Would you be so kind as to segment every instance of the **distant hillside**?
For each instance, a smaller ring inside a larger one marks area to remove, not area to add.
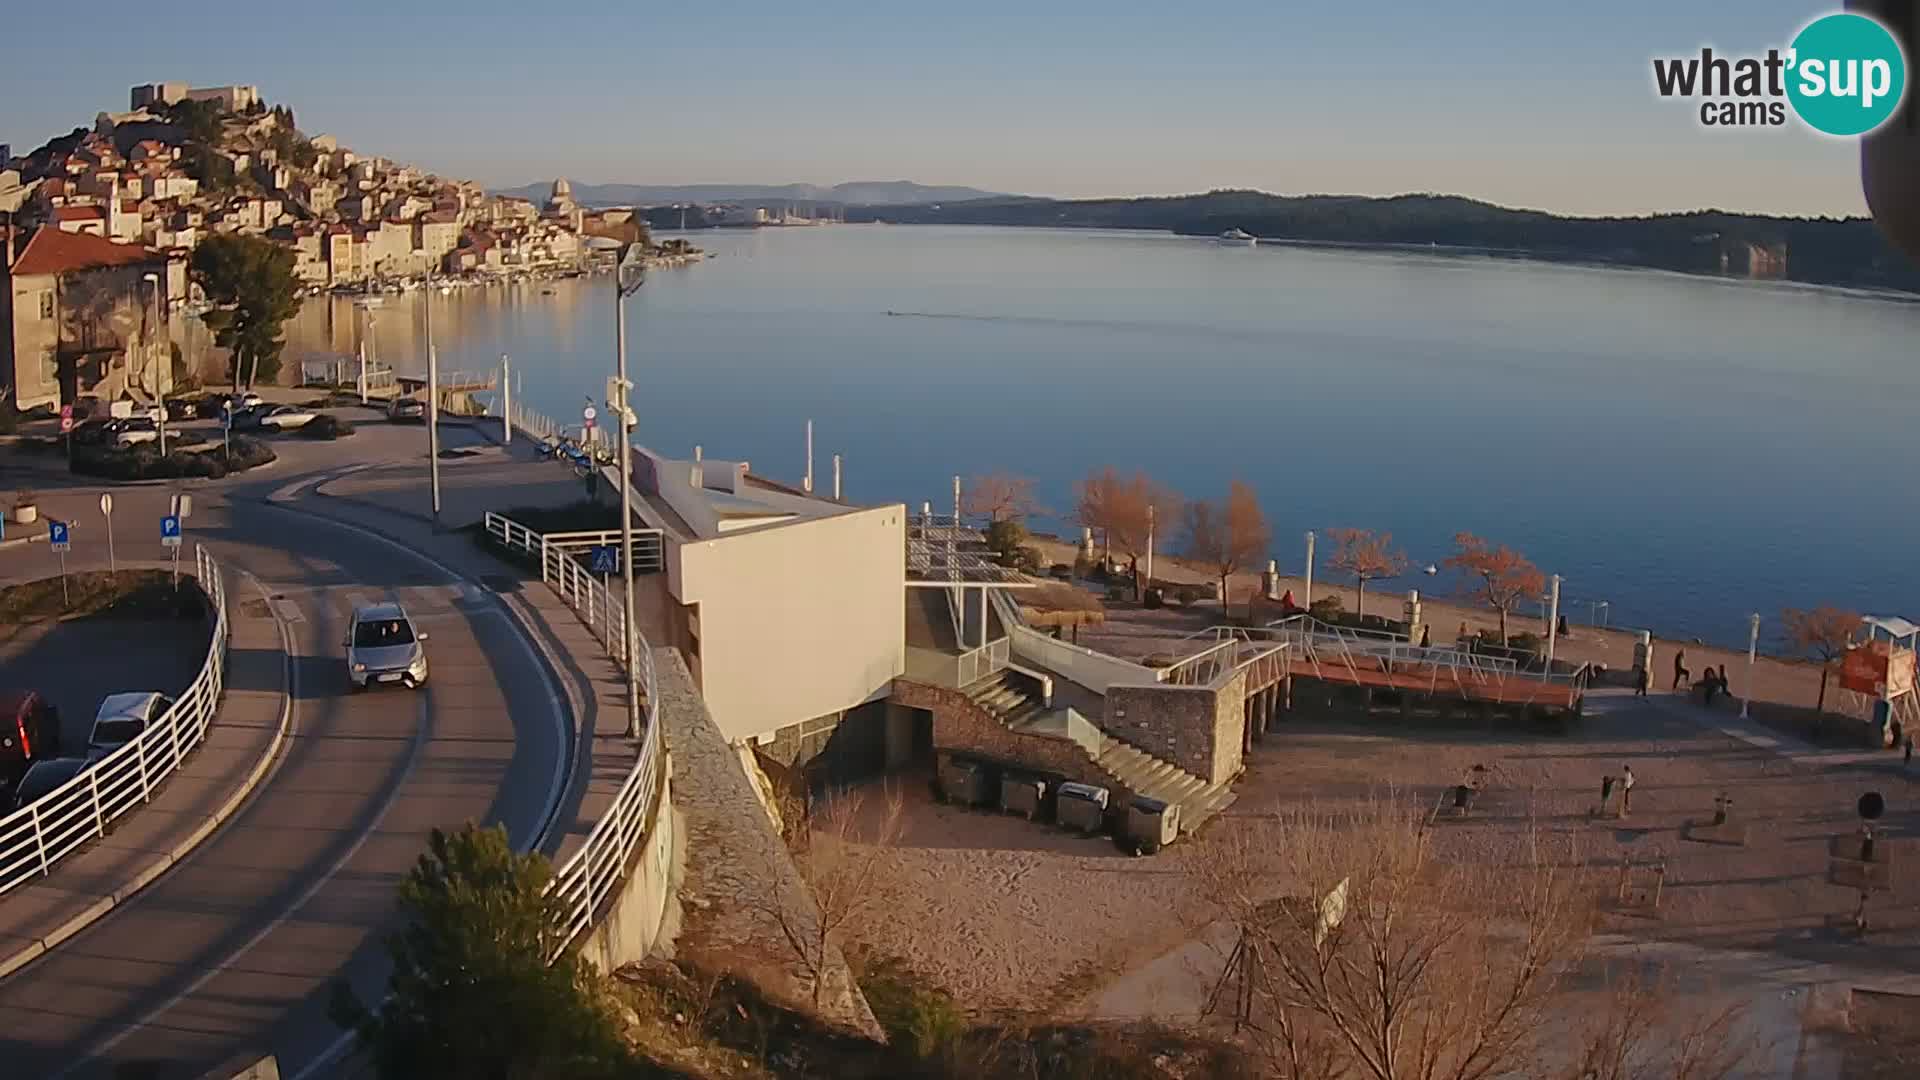
[[[1703,211],[1635,217],[1581,218],[1507,208],[1458,196],[1282,196],[1254,191],[1225,190],[1186,196],[1085,200],[1002,198],[937,205],[853,207],[846,212],[847,221],[1147,229],[1210,237],[1237,227],[1264,239],[1326,244],[1429,246],[1547,259],[1614,263],[1696,272],[1785,278],[1814,283],[1920,292],[1920,269],[1886,242],[1868,219],[1790,218]]]
[[[690,185],[572,184],[574,200],[588,206],[628,205],[748,203],[860,204],[878,206],[939,203],[987,198],[1010,198],[1005,194],[967,187],[926,185],[904,181],[855,181],[827,187],[809,184],[759,185],[701,184]],[[496,192],[543,202],[551,190],[551,180]]]

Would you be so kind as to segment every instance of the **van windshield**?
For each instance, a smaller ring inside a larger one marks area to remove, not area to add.
[[[408,622],[403,619],[366,620],[358,624],[355,631],[353,642],[356,647],[385,647],[411,644],[414,640],[414,633]]]
[[[99,721],[94,728],[92,740],[95,745],[117,745],[127,743],[138,737],[146,725],[146,721],[138,718],[124,717]]]

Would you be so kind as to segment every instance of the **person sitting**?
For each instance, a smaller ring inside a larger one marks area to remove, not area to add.
[[[1704,669],[1698,684],[1702,691],[1704,705],[1711,708],[1715,694],[1721,690],[1722,684],[1715,668],[1710,665]]]

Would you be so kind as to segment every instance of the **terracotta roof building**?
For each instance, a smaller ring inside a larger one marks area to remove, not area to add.
[[[168,339],[168,256],[137,244],[118,243],[93,233],[68,232],[62,227],[44,227],[34,232],[0,279],[0,397],[12,397],[20,409],[73,403],[86,394],[110,400],[126,397],[157,402],[171,387]]]

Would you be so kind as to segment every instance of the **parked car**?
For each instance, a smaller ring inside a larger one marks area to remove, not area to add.
[[[428,664],[424,646],[428,634],[417,630],[400,605],[390,602],[359,606],[353,613],[344,645],[347,671],[351,689],[362,690],[377,684],[400,684],[412,688],[424,685],[428,676]]]
[[[424,420],[426,411],[424,402],[411,397],[396,397],[390,402],[387,412],[390,421],[401,421]]]
[[[142,415],[123,420],[114,421],[113,445],[124,450],[140,443],[157,441],[159,437],[158,427],[153,419]]]
[[[95,418],[85,420],[75,425],[70,432],[71,441],[77,446],[105,445],[112,437],[119,421]]]
[[[99,705],[89,738],[87,756],[95,760],[105,757],[136,739],[174,704],[174,698],[155,692],[133,692],[108,695]]]
[[[246,410],[258,408],[264,404],[264,399],[257,394],[250,391],[232,395],[225,400],[225,410],[229,413],[236,413]]]
[[[314,420],[319,415],[312,410],[293,405],[280,405],[257,410],[252,426],[279,431],[292,431],[304,426]]]
[[[174,421],[185,421],[199,418],[209,415],[210,400],[205,398],[196,398],[180,397],[166,400],[164,405],[168,419]]]
[[[38,761],[29,768],[14,790],[10,809],[16,811],[46,796],[94,764],[91,758],[68,757]]]
[[[35,690],[0,692],[0,805],[7,805],[12,791],[34,762],[58,756],[60,740],[58,709],[51,705]]]

